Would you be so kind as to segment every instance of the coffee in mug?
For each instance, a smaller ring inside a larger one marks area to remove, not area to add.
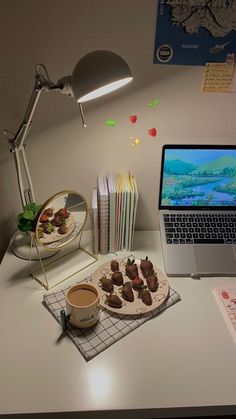
[[[66,295],[66,304],[69,321],[73,326],[81,328],[87,328],[92,326],[96,324],[98,320],[99,316],[99,295],[98,290],[95,285],[84,283],[75,285],[69,289]]]

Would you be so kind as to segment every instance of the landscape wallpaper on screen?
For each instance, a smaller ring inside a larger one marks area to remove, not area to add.
[[[163,172],[163,183],[161,199],[161,206],[236,206],[236,150],[194,149],[166,149]]]

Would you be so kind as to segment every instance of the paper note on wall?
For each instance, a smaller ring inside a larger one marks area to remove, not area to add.
[[[223,63],[206,63],[205,70],[203,86],[203,92],[226,93],[230,93],[231,87],[234,71],[234,63],[229,63],[225,62]]]

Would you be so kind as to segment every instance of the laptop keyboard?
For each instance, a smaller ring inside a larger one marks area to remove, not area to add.
[[[166,243],[169,244],[236,244],[236,214],[225,214],[217,213],[213,214],[205,213],[195,213],[191,214],[181,213],[167,213],[163,214],[166,237]]]

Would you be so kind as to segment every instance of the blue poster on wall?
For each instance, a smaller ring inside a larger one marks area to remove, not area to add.
[[[158,4],[154,56],[154,64],[167,64],[186,65],[203,66],[208,62],[224,62],[228,54],[236,54],[236,0],[159,0]]]

